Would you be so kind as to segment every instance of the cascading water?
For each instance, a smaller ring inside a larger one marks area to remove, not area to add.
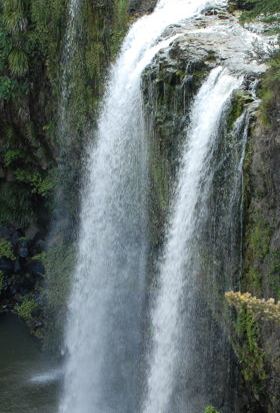
[[[68,6],[67,21],[60,65],[61,69],[60,97],[59,101],[57,119],[57,138],[59,142],[59,153],[57,153],[58,161],[58,180],[60,184],[55,195],[54,206],[53,222],[49,237],[50,242],[63,234],[68,238],[68,228],[72,225],[69,211],[72,207],[69,194],[72,188],[76,172],[72,166],[70,161],[72,152],[74,151],[73,146],[74,137],[70,122],[72,111],[70,100],[71,95],[75,86],[74,73],[75,66],[74,57],[79,53],[78,42],[78,33],[81,11],[83,0],[70,0]]]
[[[143,409],[144,413],[188,412],[192,413],[202,411],[206,400],[196,400],[203,397],[202,390],[197,387],[194,402],[191,393],[195,387],[195,376],[202,375],[203,371],[194,371],[193,364],[194,353],[204,351],[196,348],[195,331],[195,317],[199,317],[196,300],[201,268],[199,253],[199,240],[203,222],[208,219],[207,202],[213,173],[211,164],[216,141],[220,134],[220,125],[226,106],[233,91],[241,85],[242,80],[234,77],[221,68],[216,68],[211,73],[196,97],[191,114],[191,122],[187,134],[187,140],[178,179],[178,184],[173,205],[162,261],[159,266],[160,275],[158,296],[155,301],[152,317],[152,335],[153,349],[150,356],[148,376],[147,394]]]
[[[68,20],[66,30],[64,45],[61,62],[62,66],[61,87],[61,98],[59,108],[60,108],[59,119],[59,126],[63,135],[65,135],[67,126],[67,108],[69,95],[70,91],[72,60],[77,48],[76,36],[77,36],[79,25],[79,18],[82,0],[70,0],[68,8]]]
[[[131,413],[139,410],[140,396],[140,376],[142,315],[145,292],[145,271],[147,251],[146,210],[147,158],[140,87],[141,73],[160,49],[166,47],[174,37],[166,38],[159,42],[155,42],[168,26],[197,14],[208,4],[224,4],[224,1],[191,0],[161,0],[152,15],[144,17],[134,24],[126,38],[119,57],[111,72],[109,83],[98,125],[96,144],[90,148],[91,153],[88,165],[88,174],[83,196],[79,248],[73,287],[69,307],[69,314],[66,333],[66,345],[68,352],[64,391],[60,406],[60,413],[87,413],[110,412]]]

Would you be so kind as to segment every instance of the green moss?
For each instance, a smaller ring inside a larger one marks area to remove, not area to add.
[[[276,299],[280,300],[280,251],[279,250],[271,252],[269,259],[269,271],[268,276],[269,286],[274,295]]]
[[[250,383],[251,386],[256,397],[262,392],[267,376],[265,365],[265,354],[261,347],[260,332],[259,327],[252,313],[244,307],[238,311],[235,325],[235,334],[233,340],[233,347],[241,365],[241,371],[246,382]]]
[[[45,177],[38,171],[30,171],[26,170],[16,169],[14,173],[15,175],[16,180],[23,183],[28,184],[31,186],[31,192],[42,196],[45,197],[54,189],[54,183],[50,176],[45,176]]]
[[[261,109],[261,116],[262,120],[265,125],[269,126],[273,123],[274,119],[278,119],[278,109],[277,100],[279,96],[280,90],[280,57],[279,52],[269,61],[270,67],[263,77],[262,84],[260,92],[260,96],[262,100]]]
[[[245,104],[249,102],[252,98],[243,92],[239,91],[236,91],[232,99],[231,108],[227,120],[227,131],[231,131],[236,121],[242,114],[243,113]]]
[[[272,231],[269,225],[263,217],[260,211],[249,211],[249,221],[247,224],[247,228],[245,238],[246,251],[245,264],[245,274],[243,280],[244,289],[257,295],[261,295],[262,289],[262,281],[263,275],[260,269],[260,267],[269,254],[271,237]]]
[[[257,260],[262,261],[266,256],[269,253],[271,236],[272,231],[269,225],[266,221],[262,216],[261,213],[255,213],[253,217],[252,223],[249,230],[248,241],[248,253],[252,260]]]
[[[15,260],[16,258],[13,252],[12,244],[8,241],[4,239],[0,239],[0,257],[4,257],[9,259],[11,260]]]
[[[260,292],[262,288],[262,275],[258,269],[253,267],[250,267],[246,275],[246,284],[250,286],[250,291],[251,291],[257,294],[260,293]]]
[[[116,56],[119,50],[119,48],[127,30],[128,24],[128,0],[116,0],[115,2],[114,15],[113,32],[111,48],[112,54],[114,56]]]
[[[0,224],[5,225],[13,223],[15,225],[19,227],[24,227],[31,223],[34,219],[35,214],[28,189],[18,184],[14,183],[6,183],[1,185],[0,190]]]
[[[30,297],[25,297],[21,304],[17,304],[15,307],[15,310],[16,314],[26,322],[29,323],[31,322],[33,318],[34,312],[38,307],[38,306],[34,298]]]
[[[214,407],[209,405],[209,406],[206,407],[204,411],[204,413],[219,413]]]
[[[245,21],[252,20],[261,15],[262,15],[266,16],[270,14],[277,13],[280,11],[280,7],[279,0],[235,0],[236,6],[244,10],[241,17],[241,21]]]
[[[16,76],[24,76],[27,72],[29,68],[28,63],[28,58],[25,52],[20,49],[13,49],[9,55],[8,59],[9,63],[9,68],[12,74]]]

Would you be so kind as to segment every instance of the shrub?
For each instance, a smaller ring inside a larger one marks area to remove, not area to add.
[[[206,407],[204,413],[218,413],[218,412],[214,407],[209,405],[209,406]]]
[[[35,302],[34,298],[30,298],[26,297],[21,304],[17,304],[15,307],[15,310],[18,316],[24,320],[25,322],[29,322],[31,321],[33,317],[33,313],[37,308],[38,307],[36,302]]]
[[[13,252],[12,246],[10,242],[4,239],[0,239],[0,257],[2,257],[7,258],[11,260],[15,260],[15,256]]]
[[[280,324],[280,302],[276,302],[272,298],[267,300],[254,297],[249,293],[233,292],[232,291],[225,294],[227,302],[232,306],[234,306],[239,312],[242,308],[246,308],[253,315],[254,319],[260,319],[274,321]]]
[[[9,67],[12,74],[16,76],[22,76],[26,74],[28,70],[28,60],[27,56],[23,50],[19,49],[13,49],[10,54],[8,59],[9,61]]]

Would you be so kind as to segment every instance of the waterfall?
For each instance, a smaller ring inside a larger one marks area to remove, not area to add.
[[[95,136],[95,143],[89,147],[89,159],[82,201],[78,255],[70,300],[65,342],[68,354],[65,377],[64,390],[59,409],[60,413],[119,413],[131,413],[139,410],[143,307],[145,295],[145,275],[148,241],[147,233],[146,190],[148,182],[147,171],[147,153],[141,96],[141,74],[159,50],[165,47],[174,39],[174,35],[158,40],[168,26],[196,15],[208,4],[224,4],[224,1],[190,0],[161,0],[153,13],[138,20],[131,28],[123,44],[119,57],[111,71]],[[234,81],[227,77],[229,84]]]
[[[199,407],[191,401],[191,392],[195,387],[195,376],[202,375],[203,371],[196,371],[192,368],[194,353],[204,351],[196,347],[195,334],[195,318],[199,316],[196,299],[201,267],[198,242],[202,229],[202,225],[207,219],[209,212],[207,208],[207,199],[213,176],[213,167],[212,163],[215,144],[220,134],[220,125],[232,92],[241,85],[242,80],[233,76],[220,67],[213,70],[199,92],[193,105],[190,125],[186,134],[187,138],[178,178],[178,183],[170,216],[170,222],[166,237],[166,243],[161,261],[159,265],[159,286],[152,313],[152,350],[149,361],[147,393],[143,409],[144,413],[159,413],[185,411],[191,413],[202,411],[205,405],[203,399]],[[200,397],[199,393],[204,389],[196,388],[196,399]],[[185,398],[180,394],[180,390],[189,394]],[[181,407],[177,399],[183,399]],[[183,384],[179,383],[181,376]]]
[[[77,50],[77,45],[76,38],[78,31],[79,18],[82,0],[70,0],[68,8],[68,18],[62,55],[61,63],[62,67],[61,84],[61,96],[59,108],[60,108],[59,117],[58,124],[59,122],[60,133],[65,137],[66,133],[68,133],[67,128],[67,120],[68,113],[67,109],[71,86],[70,84],[71,82],[72,60],[74,55]]]
[[[75,63],[74,58],[79,51],[78,46],[78,38],[81,10],[83,0],[70,0],[67,12],[67,20],[62,51],[60,66],[61,75],[60,76],[60,92],[57,117],[57,129],[56,133],[59,144],[59,150],[57,154],[58,164],[57,180],[61,183],[55,192],[54,207],[51,230],[49,236],[49,242],[51,243],[58,238],[60,239],[62,235],[67,239],[72,230],[74,225],[71,221],[71,215],[70,211],[73,206],[69,200],[72,198],[68,195],[71,191],[76,171],[73,170],[73,166],[70,160],[73,150],[73,144],[75,137],[70,125],[70,121],[72,114],[72,110],[69,101],[75,85],[74,72]]]

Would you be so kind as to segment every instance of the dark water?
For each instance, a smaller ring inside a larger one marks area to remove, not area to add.
[[[61,371],[47,355],[41,352],[38,345],[29,334],[24,324],[14,316],[0,315],[0,413],[55,413],[57,409],[57,403],[61,377]]]

